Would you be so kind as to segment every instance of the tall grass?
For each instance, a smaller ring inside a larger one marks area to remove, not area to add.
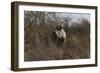
[[[70,27],[66,26],[65,25],[64,29],[66,33],[66,43],[61,46],[56,45],[53,41],[52,35],[52,31],[55,29],[58,24],[57,25],[55,20],[55,22],[51,21],[49,21],[49,20],[44,23],[46,24],[42,24],[37,23],[37,24],[35,22],[31,23],[27,21],[25,24],[24,31],[25,32],[24,37],[25,42],[24,43],[25,50],[24,51],[24,60],[27,61],[32,61],[49,60],[56,60],[73,59],[83,59],[90,58],[90,24],[86,19],[82,19],[81,22],[82,23],[78,23],[76,24],[78,25],[74,25],[77,23],[72,23],[74,24]],[[36,25],[38,24],[40,25]],[[26,19],[25,20],[26,22]]]

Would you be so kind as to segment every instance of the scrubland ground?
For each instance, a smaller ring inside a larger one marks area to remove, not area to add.
[[[56,20],[54,23],[54,21],[52,22],[48,20],[47,19],[44,25],[44,22],[40,23],[42,24],[36,23],[39,21],[31,23],[28,21],[26,20],[28,20],[28,16],[27,15],[33,14],[31,13],[26,12],[26,15],[24,31],[24,50],[25,48],[24,53],[24,61],[34,61],[51,60],[56,60],[73,59],[83,59],[90,58],[90,23],[85,19],[81,20],[81,23],[73,23],[73,25],[69,27],[70,26],[65,26],[68,24],[67,22],[66,20],[65,22],[66,24],[65,24],[64,29],[66,33],[66,40],[65,44],[64,44],[61,46],[56,45],[53,41],[52,38],[52,32],[59,23],[57,25]],[[43,21],[42,18],[43,19],[42,17],[38,17],[38,19],[41,18],[41,19],[39,20]],[[31,18],[30,16],[29,20]],[[36,14],[35,12],[34,14]],[[48,17],[50,17],[49,15]]]

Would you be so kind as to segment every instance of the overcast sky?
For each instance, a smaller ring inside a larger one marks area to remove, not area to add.
[[[90,14],[86,13],[69,13],[65,12],[67,13],[59,13],[57,14],[61,17],[65,17],[69,16],[73,19],[71,20],[76,22],[83,18],[88,19],[86,20],[90,21]]]

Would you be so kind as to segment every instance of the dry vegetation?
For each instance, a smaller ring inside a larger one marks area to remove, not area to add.
[[[63,18],[59,18],[61,17],[59,15],[62,13],[46,12],[38,12],[26,11],[24,12],[25,16],[24,19],[25,23],[24,26],[25,24],[24,31],[25,31],[24,36],[24,41],[25,39],[24,45],[25,49],[24,58],[25,61],[32,61],[49,60],[55,60],[72,59],[82,59],[89,58],[90,56],[90,25],[89,21],[87,19],[81,18],[80,22],[78,24],[77,22],[71,23],[70,23],[71,21],[72,20],[71,16],[67,16]],[[55,27],[60,24],[62,24],[64,25],[64,29],[66,33],[66,38],[67,36],[66,43],[64,45],[60,46],[56,45],[53,41],[52,35],[52,31],[55,30]],[[69,23],[72,25],[69,28]]]

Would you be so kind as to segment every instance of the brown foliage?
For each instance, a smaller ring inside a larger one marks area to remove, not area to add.
[[[85,20],[80,23],[79,22],[76,26],[75,23],[74,24],[75,26],[70,26],[72,27],[65,26],[64,29],[66,32],[66,43],[61,46],[56,45],[53,41],[51,35],[52,37],[52,32],[55,28],[57,24],[56,23],[58,22],[50,21],[48,20],[45,24],[41,24],[33,22],[34,23],[27,22],[30,20],[27,20],[26,24],[25,22],[24,32],[25,30],[24,37],[24,41],[25,39],[24,45],[25,49],[24,60],[27,61],[32,61],[49,60],[55,60],[72,59],[81,59],[90,58],[90,26],[89,22],[88,22]],[[40,20],[43,17],[39,17]],[[44,23],[43,20],[42,22]]]

